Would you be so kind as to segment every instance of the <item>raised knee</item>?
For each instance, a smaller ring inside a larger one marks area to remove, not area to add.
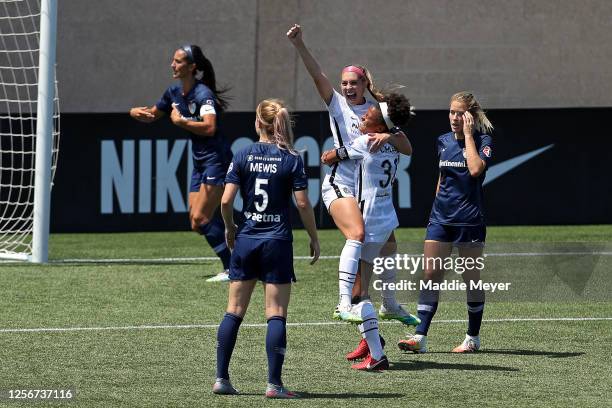
[[[191,217],[191,227],[193,231],[198,232],[201,225],[206,224],[210,222],[210,218],[208,217],[204,214],[196,214]]]
[[[358,228],[348,232],[346,239],[358,241],[363,243],[365,239],[365,233],[363,229],[362,228]]]

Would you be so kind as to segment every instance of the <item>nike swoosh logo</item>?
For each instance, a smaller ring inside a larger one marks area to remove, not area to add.
[[[513,169],[547,150],[553,147],[554,143],[549,145],[510,159],[497,164],[490,167],[487,171],[486,178],[484,182],[483,181],[483,186],[491,182],[512,170]]]

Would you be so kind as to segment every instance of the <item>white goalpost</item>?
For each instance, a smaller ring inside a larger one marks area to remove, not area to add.
[[[57,160],[59,141],[59,104],[55,71],[57,0],[0,0],[0,258],[44,262],[48,261],[48,247],[50,216],[50,193]]]

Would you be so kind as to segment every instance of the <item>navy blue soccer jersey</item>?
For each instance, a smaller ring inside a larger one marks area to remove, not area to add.
[[[173,104],[175,105],[182,116],[187,120],[200,121],[205,114],[216,114],[217,106],[216,98],[213,93],[207,86],[200,82],[196,82],[196,85],[189,91],[187,95],[183,95],[181,85],[177,84],[170,86],[164,93],[160,100],[156,103],[156,107],[167,114],[171,113]],[[194,163],[194,167],[198,168],[207,164],[220,163],[227,163],[231,155],[226,141],[221,134],[219,117],[217,114],[216,121],[216,132],[214,136],[210,137],[191,134],[192,148],[192,152]]]
[[[492,138],[487,134],[474,135],[475,144],[480,157],[486,164],[485,170],[479,177],[472,177],[469,172],[465,152],[465,140],[456,140],[452,131],[439,137],[437,145],[438,150],[440,177],[440,186],[434,201],[429,221],[436,224],[460,226],[472,226],[485,224],[483,190],[482,186],[492,155]]]
[[[256,142],[238,151],[234,156],[226,176],[226,183],[239,184],[242,199],[245,222],[239,226],[236,237],[243,237],[263,239],[269,239],[292,240],[291,224],[289,216],[289,211],[292,200],[292,192],[307,189],[307,181],[301,156],[292,154],[286,150],[278,148],[275,144]]]

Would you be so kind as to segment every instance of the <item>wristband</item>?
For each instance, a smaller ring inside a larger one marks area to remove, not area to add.
[[[348,153],[346,147],[342,146],[342,147],[336,149],[336,154],[339,160],[345,160],[349,158],[348,155]]]

